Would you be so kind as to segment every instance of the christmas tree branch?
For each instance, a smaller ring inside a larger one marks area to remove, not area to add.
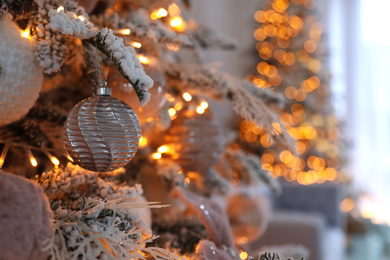
[[[133,47],[129,46],[124,46],[123,39],[116,37],[112,30],[107,28],[100,30],[96,29],[93,24],[88,21],[88,19],[79,17],[72,12],[65,13],[63,10],[58,11],[54,9],[49,11],[50,23],[49,23],[51,30],[83,40],[83,42],[88,43],[95,47],[106,55],[111,59],[122,75],[133,86],[142,105],[146,104],[150,97],[149,91],[147,90],[153,86],[153,81],[150,77],[146,75],[136,55]]]

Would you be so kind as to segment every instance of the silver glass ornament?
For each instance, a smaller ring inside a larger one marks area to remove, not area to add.
[[[134,156],[138,148],[139,140],[141,136],[141,127],[137,116],[127,104],[117,99],[110,96],[110,89],[106,87],[100,87],[97,92],[97,96],[87,98],[78,103],[71,111],[64,126],[63,135],[64,144],[69,154],[75,163],[88,170],[102,172],[115,170],[127,164]]]

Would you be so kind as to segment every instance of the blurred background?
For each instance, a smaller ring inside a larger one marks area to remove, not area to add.
[[[230,0],[194,1],[193,14],[197,19],[236,40],[238,47],[235,52],[213,51],[202,53],[203,57],[210,65],[255,82],[259,87],[268,88],[285,96],[288,105],[280,117],[297,141],[298,157],[278,149],[268,149],[269,145],[262,136],[248,126],[241,124],[242,140],[255,150],[261,145],[263,166],[288,183],[298,183],[307,186],[331,182],[340,184],[341,190],[339,209],[345,221],[342,225],[349,235],[345,241],[340,240],[351,259],[390,259],[385,249],[389,241],[388,227],[390,223],[389,190],[390,142],[389,138],[390,126],[389,78],[390,38],[386,24],[390,2],[386,0],[323,0],[319,1],[299,0],[282,1],[272,0],[265,1],[253,0],[240,1]]]

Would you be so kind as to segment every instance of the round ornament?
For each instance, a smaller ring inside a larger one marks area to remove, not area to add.
[[[145,106],[141,106],[138,98],[133,88],[129,82],[124,78],[116,68],[111,69],[108,75],[107,81],[112,90],[112,97],[119,98],[129,105],[136,113],[141,123],[145,123],[150,118],[155,116],[161,109],[166,102],[165,94],[166,90],[166,83],[164,78],[161,72],[154,68],[149,66],[145,66],[145,73],[151,77],[154,81],[154,85],[149,90],[151,97],[149,101]]]
[[[0,235],[0,245],[1,259],[34,260],[47,260],[50,252],[49,246],[54,235],[53,218],[47,197],[43,193],[42,189],[26,178],[3,172],[0,169]]]
[[[239,244],[244,244],[255,240],[263,234],[268,224],[270,218],[271,206],[269,199],[265,195],[259,194],[250,194],[244,191],[241,191],[230,196],[227,200],[227,208],[226,210],[235,241]]]
[[[186,171],[204,172],[215,165],[223,153],[225,146],[225,139],[222,130],[220,126],[210,113],[199,114],[194,111],[185,109],[179,112],[179,113],[176,119],[172,121],[172,125],[164,136],[164,142],[168,147],[173,159]]]
[[[103,92],[96,96],[85,99],[78,103],[71,111],[65,124],[63,132],[63,136],[65,147],[75,163],[88,170],[101,172],[112,171],[127,164],[134,156],[138,148],[139,140],[141,136],[141,127],[137,116],[127,104],[115,98],[111,97],[108,88],[102,88],[97,91]]]
[[[21,31],[11,19],[9,15],[4,15],[0,20],[0,65],[1,69],[0,82],[0,126],[10,123],[17,120],[28,112],[38,97],[43,81],[43,75],[42,71],[34,61],[33,48],[29,40],[21,36]]]

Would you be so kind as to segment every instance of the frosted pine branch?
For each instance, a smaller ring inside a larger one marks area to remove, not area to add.
[[[188,33],[192,40],[196,42],[196,44],[202,48],[217,49],[229,50],[233,50],[237,48],[237,43],[233,40],[228,38],[217,31],[203,25],[200,25],[195,29],[191,31]]]
[[[50,23],[50,27],[53,31],[84,40],[95,46],[106,55],[111,58],[113,62],[120,72],[133,86],[139,98],[142,105],[147,103],[151,96],[147,90],[153,86],[153,81],[150,77],[146,75],[134,51],[133,47],[129,46],[124,46],[122,38],[116,37],[111,29],[104,28],[100,31],[94,28],[94,25],[87,20],[89,19],[81,19],[71,12],[66,13],[63,11],[58,12],[53,9],[49,11]]]
[[[122,75],[133,87],[140,101],[141,105],[146,104],[150,98],[150,94],[147,90],[153,86],[153,81],[150,77],[145,74],[144,70],[137,57],[133,47],[129,46],[124,46],[122,38],[119,38],[114,35],[112,30],[105,28],[98,32],[98,33],[94,39],[89,39],[88,42],[94,45],[96,44],[97,48],[111,58],[118,70]]]
[[[84,17],[82,18],[78,17],[75,13],[71,12],[67,12],[61,11],[57,12],[57,10],[52,9],[48,11],[49,20],[50,18],[49,28],[64,35],[72,36],[76,38],[82,39],[86,39],[90,38],[95,37],[98,32],[98,28],[94,28],[93,24],[88,22],[88,19]]]

